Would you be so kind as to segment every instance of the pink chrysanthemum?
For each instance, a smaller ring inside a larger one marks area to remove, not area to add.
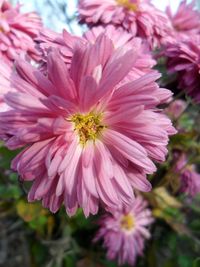
[[[147,39],[148,43],[152,46],[159,46],[162,40],[171,30],[170,24],[167,15],[157,9],[152,5],[150,0],[85,0],[79,0],[78,8],[80,21],[86,23],[90,26],[101,24],[111,24],[122,27],[129,32],[131,32],[133,36],[138,36]]]
[[[165,53],[168,59],[168,69],[170,73],[178,73],[179,87],[184,90],[193,98],[194,98],[196,102],[200,102],[200,36],[194,36],[189,39],[181,42],[180,43],[168,44]]]
[[[187,4],[187,0],[183,0],[180,4],[180,5],[176,13],[176,14],[173,15],[172,10],[171,12],[170,6],[167,7],[166,12],[172,24],[172,26],[174,30],[173,34],[176,41],[181,39],[190,38],[192,35],[197,34],[200,32],[200,13],[196,10],[195,9],[195,1],[193,1],[189,4]]]
[[[107,214],[101,218],[100,223],[100,229],[94,241],[99,241],[97,240],[102,239],[105,241],[103,243],[105,248],[107,249],[107,256],[109,260],[117,259],[120,266],[121,265],[127,263],[134,265],[138,256],[140,256],[143,254],[145,239],[150,239],[150,233],[148,229],[154,220],[151,213],[150,209],[147,208],[147,202],[141,198],[143,197],[138,196],[135,200],[133,205],[131,209],[122,211],[120,210],[116,211],[112,214]]]
[[[0,1],[0,58],[9,63],[15,60],[18,55],[23,52],[28,54],[32,59],[37,59],[38,55],[33,39],[38,35],[40,29],[41,29],[42,25],[41,21],[37,14],[33,12],[32,13],[20,14],[20,5],[17,5],[17,7],[12,7],[8,1]]]
[[[118,86],[133,67],[135,59],[134,52],[130,49],[127,53],[122,49],[115,50],[110,39],[102,34],[94,44],[81,45],[81,43],[75,48],[70,67],[65,64],[57,50],[48,53],[47,66],[48,74],[45,76],[31,65],[22,60],[16,62],[16,68],[17,74],[11,76],[11,87],[15,87],[16,93],[12,92],[3,97],[12,110],[0,114],[0,134],[9,148],[14,149],[26,146],[24,150],[16,157],[12,164],[13,169],[17,170],[23,181],[34,181],[28,196],[30,201],[43,199],[43,205],[55,213],[64,201],[67,212],[71,215],[75,213],[78,206],[83,207],[85,215],[93,214],[97,212],[99,204],[110,209],[115,209],[122,205],[131,205],[134,199],[132,187],[142,191],[151,191],[151,185],[146,178],[146,174],[152,173],[157,169],[151,160],[163,161],[167,152],[168,135],[176,133],[169,119],[156,107],[160,102],[161,91],[155,81],[160,76],[156,73],[151,73],[143,76],[139,79],[122,86]],[[168,96],[168,91],[164,91]]]
[[[178,153],[179,156],[176,163],[175,168],[175,172],[179,174],[180,176],[180,191],[189,195],[192,197],[193,197],[199,193],[200,193],[200,174],[196,172],[195,165],[192,164],[192,165],[188,163],[188,159],[185,153]]]
[[[187,107],[187,103],[185,101],[181,100],[176,100],[174,101],[170,104],[168,108],[166,108],[166,113],[173,119],[178,119],[183,113],[185,111]]]

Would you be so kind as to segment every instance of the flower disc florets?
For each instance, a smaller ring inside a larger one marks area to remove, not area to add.
[[[135,220],[132,214],[128,213],[130,214],[123,215],[123,217],[122,217],[120,222],[121,224],[121,229],[126,231],[130,231],[134,228],[135,224]]]
[[[94,141],[98,138],[100,137],[102,131],[105,127],[105,126],[101,124],[102,115],[100,114],[96,114],[91,112],[87,114],[82,114],[78,113],[72,116],[70,120],[70,121],[74,123],[74,130],[78,133],[80,142],[81,145],[85,146],[88,140],[89,141]]]
[[[126,8],[131,11],[136,12],[137,12],[138,8],[136,3],[132,3],[128,0],[116,0],[117,3],[122,6]]]

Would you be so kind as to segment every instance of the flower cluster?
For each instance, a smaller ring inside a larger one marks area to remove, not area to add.
[[[12,162],[11,168],[18,173],[21,182],[29,182],[28,202],[41,201],[44,207],[55,214],[63,204],[69,217],[75,215],[78,208],[82,208],[85,217],[97,214],[101,208],[105,215],[99,220],[100,228],[94,241],[102,239],[110,260],[117,259],[120,266],[127,262],[131,265],[135,264],[138,255],[142,255],[145,248],[145,240],[151,237],[149,227],[155,220],[150,209],[166,219],[166,204],[154,207],[154,202],[158,203],[156,194],[152,187],[158,188],[157,192],[163,192],[168,202],[176,203],[168,190],[160,185],[170,185],[169,176],[175,174],[179,180],[179,193],[186,193],[193,197],[200,192],[200,176],[197,172],[196,166],[188,161],[186,148],[182,149],[182,143],[177,145],[175,137],[167,159],[169,137],[177,133],[169,117],[176,122],[177,129],[181,129],[177,123],[188,107],[190,103],[178,98],[176,89],[171,88],[178,83],[179,90],[185,90],[196,102],[200,104],[200,14],[194,7],[194,1],[190,4],[183,0],[174,15],[168,6],[166,12],[159,11],[149,0],[78,0],[79,23],[87,23],[89,27],[82,36],[73,35],[64,29],[62,34],[43,28],[40,18],[34,13],[20,14],[20,5],[13,7],[6,1],[0,1],[0,127],[0,138],[9,150],[21,149]],[[159,55],[165,56],[163,74],[176,74],[175,80],[168,80],[171,91],[165,88],[157,63],[163,62]],[[183,136],[189,128],[187,120],[186,130],[179,131]],[[165,165],[156,172],[160,163],[167,161]],[[198,135],[194,130],[193,136],[198,140]],[[177,100],[172,99],[175,91]],[[167,216],[167,223],[171,222]],[[180,152],[174,153],[177,148]]]

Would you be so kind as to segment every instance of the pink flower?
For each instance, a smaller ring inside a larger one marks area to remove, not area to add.
[[[195,171],[194,166],[190,168],[187,168],[182,172],[181,177],[181,192],[187,193],[189,195],[193,197],[200,193],[200,174]]]
[[[133,50],[114,49],[113,43],[104,35],[100,35],[94,44],[78,44],[74,50],[71,65],[67,66],[57,50],[53,50],[48,54],[47,63],[48,74],[44,75],[28,63],[22,60],[17,61],[16,66],[17,73],[10,77],[11,87],[15,86],[16,92],[7,93],[4,98],[11,110],[0,114],[0,134],[8,148],[13,149],[26,147],[12,162],[12,169],[17,170],[23,181],[34,181],[28,196],[29,201],[42,200],[44,206],[55,212],[59,209],[60,205],[64,202],[67,212],[71,215],[75,213],[78,206],[82,207],[86,216],[97,213],[99,205],[112,210],[120,206],[130,206],[134,200],[133,188],[143,191],[151,191],[151,185],[146,178],[146,174],[150,174],[157,170],[152,160],[160,162],[165,160],[167,152],[168,136],[175,133],[170,120],[156,107],[168,92],[164,90],[163,94],[155,82],[160,76],[157,72],[144,75],[138,80],[118,86],[134,65],[135,57]]]
[[[41,21],[37,14],[33,12],[32,13],[20,14],[20,5],[17,5],[17,7],[12,7],[8,1],[0,1],[0,58],[9,63],[13,62],[17,57],[21,53],[28,53],[29,56],[34,59],[37,59],[38,55],[33,39],[37,36],[42,26]]]
[[[150,2],[150,0],[89,0],[79,0],[78,8],[80,21],[86,23],[90,26],[101,24],[111,24],[122,27],[129,32],[134,36],[138,36],[147,39],[148,43],[152,46],[159,46],[165,36],[167,36],[169,31],[171,31],[170,23],[167,16],[162,12],[154,7]]]
[[[196,102],[200,102],[200,36],[194,36],[189,39],[181,42],[172,44],[168,44],[165,54],[168,59],[168,69],[170,73],[176,73],[176,71],[178,75],[179,85],[180,89],[185,90]]]
[[[167,8],[166,12],[172,24],[172,26],[174,30],[174,36],[175,40],[180,39],[190,38],[192,35],[200,33],[200,13],[196,10],[195,9],[195,2],[194,0],[189,4],[187,4],[187,0],[183,0],[180,4],[176,14],[173,15],[171,10],[169,6]]]
[[[166,112],[170,117],[174,119],[178,119],[180,117],[187,107],[187,105],[185,101],[181,100],[176,100],[172,102],[166,110]]]
[[[180,176],[180,183],[181,183],[180,187],[180,191],[189,195],[192,197],[193,197],[199,193],[200,193],[200,174],[196,172],[195,167],[195,165],[191,164],[188,163],[188,159],[185,153],[180,154],[179,152],[179,156],[176,163],[175,168],[175,172],[179,174]]]
[[[154,220],[151,213],[150,209],[147,208],[147,202],[141,198],[143,197],[138,196],[135,200],[133,205],[131,209],[127,210],[120,210],[116,211],[112,214],[107,214],[101,218],[100,223],[100,229],[94,241],[99,241],[97,240],[102,239],[105,241],[103,243],[105,248],[107,249],[107,256],[109,260],[117,259],[120,266],[121,265],[127,263],[133,266],[135,263],[138,255],[143,255],[144,245],[145,239],[149,239],[151,235],[148,229]]]

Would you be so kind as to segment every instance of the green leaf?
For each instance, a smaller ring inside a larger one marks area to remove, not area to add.
[[[187,255],[180,255],[178,261],[180,267],[191,267],[192,261],[193,261],[191,257]]]
[[[186,129],[188,131],[192,131],[194,126],[194,119],[192,118],[191,117],[188,113],[183,114],[180,118],[179,121],[179,123],[180,127]]]
[[[44,247],[41,243],[37,242],[33,242],[31,246],[32,258],[33,258],[35,263],[36,263],[36,266],[44,266],[44,262],[46,261],[48,254],[48,252],[45,246]]]
[[[76,261],[75,257],[74,257],[71,255],[67,255],[64,259],[64,266],[67,267],[72,267],[76,266]]]
[[[147,252],[147,256],[148,266],[151,267],[157,267],[158,265],[157,266],[156,251],[156,246],[154,242],[153,244],[149,249]]]
[[[200,267],[200,258],[198,258],[193,262],[193,266],[191,267]]]
[[[0,148],[0,167],[6,169],[10,169],[10,163],[13,158],[19,153],[19,150],[13,151],[11,151],[6,148],[2,146]]]
[[[0,196],[2,200],[13,199],[19,199],[21,197],[22,193],[19,187],[20,186],[12,185],[0,185]]]

